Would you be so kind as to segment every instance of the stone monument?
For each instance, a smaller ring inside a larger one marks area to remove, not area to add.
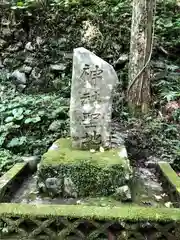
[[[130,198],[130,194],[128,186],[132,171],[128,160],[125,146],[123,144],[115,148],[111,148],[111,129],[112,97],[113,90],[116,85],[118,78],[113,67],[98,57],[93,53],[83,48],[78,48],[74,50],[70,110],[70,126],[71,138],[64,138],[57,140],[43,156],[38,169],[38,186],[40,190],[52,196],[73,197],[87,197],[114,196],[124,200],[124,194]]]
[[[112,66],[97,56],[93,53],[82,47],[74,50],[73,61],[72,83],[71,90],[70,115],[70,127],[72,143],[72,147],[79,149],[96,149],[100,147],[110,148],[111,117],[112,109],[112,93],[115,86],[118,82],[118,78],[115,71]]]

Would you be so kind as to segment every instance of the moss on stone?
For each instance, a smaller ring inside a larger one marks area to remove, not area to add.
[[[141,207],[134,206],[128,205],[130,206],[114,207],[98,207],[94,206],[62,205],[33,205],[23,204],[9,203],[11,204],[6,203],[2,203],[0,206],[0,216],[15,217],[21,217],[25,219],[28,218],[42,218],[46,217],[49,218],[64,217],[88,219],[99,220],[119,220],[136,221],[134,222],[143,221],[164,221],[162,222],[169,221],[180,221],[180,209],[172,208],[163,208]]]
[[[111,149],[107,151],[101,152],[94,152],[94,153],[89,151],[72,149],[71,144],[71,140],[69,139],[59,139],[53,144],[59,148],[52,150],[50,150],[44,154],[42,160],[41,164],[46,165],[58,165],[62,163],[63,164],[70,164],[78,163],[82,160],[83,161],[85,160],[95,164],[95,165],[106,166],[117,164],[121,164],[125,167],[129,168],[129,166],[127,166],[127,161],[124,160],[124,158],[120,158],[118,154],[119,153],[121,149]]]
[[[84,198],[79,201],[77,201],[78,206],[79,205],[90,206],[109,207],[119,207],[126,206],[126,204],[119,201],[116,200],[112,197],[93,197],[95,198],[90,197],[88,198]],[[131,203],[132,206],[138,206],[137,204],[133,203]],[[129,204],[130,203],[127,203],[128,206]]]
[[[177,175],[175,171],[171,168],[170,164],[165,162],[159,162],[158,164],[161,170],[165,176],[171,184],[172,185],[173,185],[178,193],[180,193],[180,179]]]
[[[120,157],[118,153],[122,150],[120,149],[113,149],[103,152],[93,152],[88,151],[72,149],[70,139],[60,139],[54,143],[52,148],[48,152],[44,154],[41,161],[38,173],[38,179],[39,185],[46,184],[46,180],[49,178],[56,178],[62,182],[64,182],[63,188],[62,190],[58,189],[57,192],[63,193],[63,196],[66,196],[67,190],[74,193],[73,195],[81,197],[92,196],[108,196],[114,193],[115,189],[126,184],[130,178],[131,170],[128,159]],[[66,182],[70,182],[70,185],[67,186]],[[70,193],[69,196],[73,196]],[[46,188],[47,191],[50,191]],[[54,193],[54,187],[53,190]]]
[[[13,180],[24,168],[27,164],[28,163],[16,163],[13,167],[0,178],[0,193],[1,195],[1,190],[5,188],[9,183],[13,181]]]

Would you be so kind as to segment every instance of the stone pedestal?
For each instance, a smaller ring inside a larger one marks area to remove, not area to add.
[[[120,193],[120,187],[127,185],[131,177],[131,169],[129,165],[129,162],[124,155],[124,145],[118,149],[113,149],[102,152],[98,151],[94,152],[89,151],[77,150],[72,149],[70,139],[58,139],[47,152],[44,154],[38,170],[38,188],[45,193],[52,196],[73,197],[82,197],[115,196]],[[123,153],[123,157],[121,157],[121,153]]]

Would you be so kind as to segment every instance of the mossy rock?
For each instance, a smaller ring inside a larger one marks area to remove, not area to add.
[[[58,139],[52,146],[43,156],[38,168],[38,187],[44,191],[42,192],[48,193],[53,196],[54,195],[60,195],[64,197],[76,197],[99,196],[108,196],[113,195],[118,187],[128,184],[132,171],[128,159],[119,156],[121,149],[112,149],[107,151],[101,152],[95,152],[72,149],[70,139]]]

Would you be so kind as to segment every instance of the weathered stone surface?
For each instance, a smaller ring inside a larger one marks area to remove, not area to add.
[[[48,193],[52,196],[56,195],[61,193],[62,189],[62,182],[61,180],[54,177],[50,178],[47,178],[45,182],[45,186],[48,191]]]
[[[22,159],[23,161],[28,163],[29,168],[33,171],[35,171],[37,168],[37,164],[39,163],[40,159],[38,156],[23,156]]]
[[[28,51],[33,51],[34,49],[34,47],[33,47],[31,42],[29,42],[25,45],[25,49]]]
[[[22,42],[18,42],[17,44],[11,45],[7,48],[7,51],[12,52],[17,52],[22,46]]]
[[[70,127],[72,142],[73,147],[81,149],[85,149],[98,148],[101,146],[106,147],[110,147],[110,142],[112,103],[112,93],[115,86],[118,82],[118,78],[115,71],[112,66],[97,56],[93,53],[89,51],[84,48],[78,48],[74,50],[73,61],[73,68],[72,83],[71,92],[70,115]]]
[[[26,87],[26,85],[24,84],[19,84],[17,85],[16,86],[16,90],[20,91],[18,92],[23,92]]]
[[[30,66],[34,65],[35,59],[32,57],[30,56],[26,58],[24,62],[25,64],[29,64]]]
[[[18,71],[20,70],[16,70],[12,73],[11,77],[14,81],[15,83],[20,84],[26,84],[27,82],[26,76],[25,73]]]
[[[53,132],[57,132],[62,126],[62,121],[60,120],[56,120],[52,122],[49,127],[48,130]]]
[[[32,70],[32,67],[31,66],[23,65],[21,69],[22,71],[23,72],[27,74],[30,74]]]
[[[50,66],[51,70],[54,71],[64,71],[66,69],[66,65],[62,63],[57,63],[59,64],[54,64]]]
[[[0,49],[4,49],[2,48],[6,45],[6,41],[2,39],[0,39]]]
[[[65,177],[64,180],[64,195],[67,197],[73,197],[77,198],[77,192],[76,187],[71,178]]]
[[[124,186],[117,188],[115,193],[114,195],[117,200],[126,201],[132,200],[131,199],[131,192],[129,186],[125,185]]]
[[[129,199],[131,195],[128,188],[126,187],[122,189],[120,188],[127,185],[132,176],[132,171],[128,159],[121,158],[119,155],[120,149],[112,149],[105,151],[97,151],[93,152],[86,150],[87,151],[82,150],[72,149],[71,144],[71,139],[59,139],[53,144],[43,156],[38,167],[38,189],[44,189],[45,194],[54,194],[58,196],[61,193],[63,197],[86,197],[90,196],[94,197],[99,196],[113,196],[118,197],[119,200]],[[57,188],[57,182],[62,183],[62,189],[60,183]],[[43,186],[46,186],[45,190]]]
[[[41,75],[41,70],[36,67],[32,70],[31,75],[31,77],[35,80],[36,80],[40,79]]]

